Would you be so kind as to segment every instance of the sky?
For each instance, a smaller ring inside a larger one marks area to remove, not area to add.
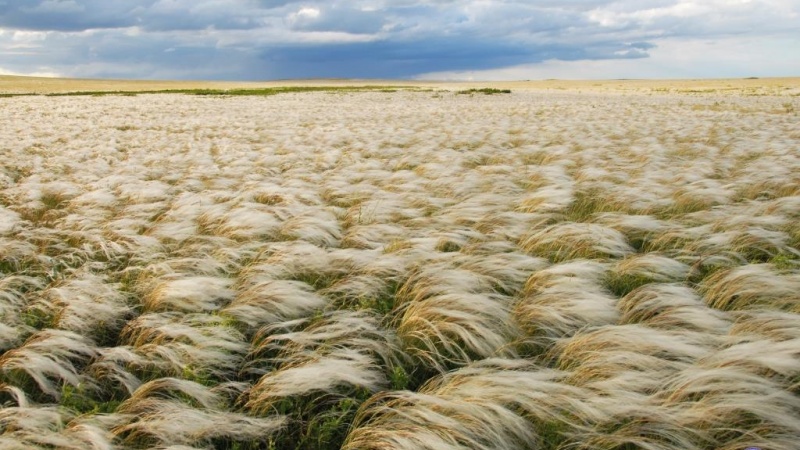
[[[0,74],[100,78],[230,80],[268,80],[298,78],[366,78],[479,80],[654,78],[698,78],[800,76],[800,0],[348,0],[0,0]]]

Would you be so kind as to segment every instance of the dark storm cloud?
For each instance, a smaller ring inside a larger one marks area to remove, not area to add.
[[[643,57],[647,54],[630,52],[636,48],[624,44],[598,43],[590,47],[577,48],[561,45],[549,45],[535,46],[519,44],[513,45],[472,39],[462,36],[457,39],[438,38],[412,43],[382,41],[337,45],[309,46],[291,46],[269,49],[262,54],[263,66],[277,68],[273,73],[277,78],[291,78],[314,72],[316,77],[348,77],[355,73],[360,77],[377,78],[410,77],[420,73],[450,70],[480,70],[559,58],[566,60]]]
[[[118,0],[114,1],[44,0],[5,0],[0,2],[0,27],[29,30],[44,30],[77,31],[96,28],[115,28],[129,26],[135,23],[140,13],[151,5],[154,1],[146,1]]]
[[[292,0],[254,0],[258,5],[265,8],[276,8],[280,7],[297,2]]]
[[[261,25],[247,7],[247,1],[238,6],[229,1],[155,0],[28,0],[15,1],[0,0],[0,27],[33,30],[81,31],[103,28],[122,28],[137,26],[150,30],[169,31],[200,29],[211,27],[219,29],[232,29],[251,28]]]

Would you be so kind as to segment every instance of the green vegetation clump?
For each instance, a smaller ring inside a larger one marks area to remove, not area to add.
[[[380,92],[394,92],[404,89],[410,89],[400,86],[300,86],[238,89],[173,89],[130,91],[81,91],[54,93],[45,94],[45,96],[52,97],[75,96],[134,96],[140,94],[178,94],[202,96],[270,96],[289,93],[320,92],[342,93],[375,91]]]
[[[136,96],[142,94],[177,94],[203,96],[270,96],[289,93],[320,92],[341,93],[364,92],[372,92],[393,93],[401,91],[431,92],[431,89],[421,89],[414,87],[383,85],[365,85],[361,86],[297,86],[253,88],[215,89],[198,88],[192,89],[125,90],[101,90],[57,92],[43,94],[35,93],[0,93],[0,98],[5,98],[31,96],[62,97],[79,96],[97,97],[110,96]]]
[[[503,94],[510,94],[512,90],[508,89],[484,88],[472,88],[470,89],[457,91],[456,93],[463,95],[482,94],[486,95]]]

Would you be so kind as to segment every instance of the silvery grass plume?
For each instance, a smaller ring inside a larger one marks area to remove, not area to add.
[[[735,313],[735,320],[730,329],[730,334],[734,336],[749,336],[751,335],[761,337],[778,342],[796,338],[800,338],[800,331],[797,327],[800,323],[800,317],[793,313],[789,312],[770,310],[750,310]]]
[[[348,307],[360,309],[372,309],[384,314],[392,309],[394,305],[394,294],[399,283],[398,279],[391,276],[379,276],[374,274],[368,269],[362,274],[356,273],[337,281],[319,292],[326,297],[332,299],[331,303],[326,305],[326,309]],[[377,272],[382,268],[374,268]]]
[[[109,450],[113,448],[109,434],[100,428],[89,424],[80,424],[71,422],[72,417],[61,408],[53,406],[37,405],[30,402],[21,389],[2,384],[0,388],[0,393],[10,396],[13,403],[3,403],[0,409],[0,430],[4,430],[0,438],[0,449],[49,448],[59,448],[71,450],[87,449],[98,450]]]
[[[93,341],[83,336],[67,330],[46,329],[35,333],[19,347],[5,352],[0,359],[0,369],[5,379],[24,385],[26,377],[35,383],[41,392],[57,400],[61,397],[60,385],[65,384],[76,386],[82,381],[77,365],[84,364],[98,353]]]
[[[762,308],[800,312],[800,274],[796,273],[781,274],[776,272],[774,266],[767,264],[750,264],[748,265],[720,271],[707,278],[701,288],[705,299],[709,306],[723,310],[735,310],[755,308]]]
[[[342,223],[344,227],[348,228],[359,226],[365,227],[371,225],[386,225],[419,219],[423,216],[422,212],[408,199],[407,194],[403,195],[384,191],[381,191],[349,207],[344,215]]]
[[[285,320],[297,319],[322,308],[327,302],[326,298],[316,294],[311,286],[304,282],[293,280],[267,280],[252,285],[238,293],[228,305],[221,309],[221,314],[231,317],[251,328],[257,328]]]
[[[114,419],[118,423],[112,430],[113,434],[125,444],[155,446],[168,444],[201,445],[208,444],[215,439],[227,439],[233,442],[265,442],[270,434],[279,430],[284,425],[284,418],[279,416],[264,418],[256,418],[226,410],[224,399],[212,390],[202,385],[190,381],[173,378],[160,378],[142,385],[119,407]]]
[[[163,259],[158,261],[154,261],[142,267],[136,267],[136,277],[132,277],[138,292],[141,296],[148,293],[150,289],[160,282],[162,277],[196,276],[207,277],[219,277],[227,274],[228,267],[225,262],[206,254],[195,256],[181,256],[170,258],[165,258],[163,254],[158,256]]]
[[[279,231],[281,235],[288,240],[299,240],[323,247],[334,247],[338,246],[342,237],[341,226],[332,212],[324,210],[314,209],[308,211],[303,214],[299,214],[285,221]]]
[[[337,265],[331,264],[331,255],[328,250],[303,241],[288,241],[273,244],[263,250],[256,260],[242,270],[240,288],[247,288],[264,281],[279,279],[291,279],[308,282],[314,287],[322,287],[349,273],[350,268],[346,265]]]
[[[464,249],[470,252],[468,256],[454,259],[453,263],[463,270],[471,271],[477,277],[485,279],[491,284],[493,290],[501,294],[512,296],[519,294],[522,290],[531,273],[541,270],[548,266],[547,260],[530,256],[523,253],[508,250],[497,253],[493,251],[505,248],[491,245],[483,245]]]
[[[798,339],[793,339],[777,342],[770,340],[760,340],[752,341],[748,339],[735,339],[725,348],[704,359],[701,365],[713,367],[741,367],[761,377],[772,380],[780,384],[785,388],[791,390],[798,383],[794,380],[800,373],[800,348]]]
[[[551,431],[549,427],[559,428],[595,419],[600,412],[584,401],[588,391],[560,383],[564,375],[557,371],[543,370],[524,361],[489,359],[465,367],[431,380],[417,392],[402,391],[376,395],[363,405],[356,416],[354,427],[345,442],[344,449],[404,449],[421,448],[430,449],[467,448],[478,449],[501,448],[538,448],[549,443],[543,442],[542,433]]]
[[[0,351],[4,351],[14,347],[20,342],[21,338],[20,334],[20,330],[16,327],[12,325],[4,324],[0,324]],[[5,316],[9,318],[9,321],[13,320],[9,316]]]
[[[529,184],[537,189],[530,189],[516,207],[517,212],[557,212],[567,207],[573,202],[574,186],[574,179],[568,175],[567,168],[559,165],[537,165],[532,167],[533,171],[529,175]]]
[[[392,224],[370,224],[366,225],[354,225],[347,228],[343,235],[341,245],[349,248],[366,249],[382,249],[405,236],[406,231],[403,227]]]
[[[136,353],[131,346],[118,346],[99,349],[99,354],[86,368],[85,372],[97,389],[112,397],[125,398],[132,394],[143,383],[134,373],[140,368],[163,368],[163,364],[149,360],[144,356]]]
[[[388,371],[402,362],[397,339],[391,332],[382,328],[376,318],[367,313],[339,311],[312,321],[303,320],[280,323],[263,328],[255,338],[257,343],[253,348],[247,370],[252,373],[263,374],[244,398],[247,409],[262,413],[273,409],[279,400],[311,395],[345,396],[357,390],[376,392],[385,388],[388,382]]]
[[[737,367],[723,367],[711,368],[689,367],[678,373],[668,381],[663,390],[663,403],[673,410],[683,426],[689,429],[703,430],[710,445],[715,447],[731,449],[754,442],[771,448],[790,449],[794,444],[794,439],[800,431],[800,421],[795,413],[800,403],[796,395],[774,382]]]
[[[467,362],[496,355],[509,354],[513,351],[507,344],[515,336],[516,330],[510,318],[510,297],[495,292],[491,277],[481,277],[470,271],[448,267],[446,262],[422,267],[408,279],[397,295],[399,304],[395,313],[398,318],[397,332],[407,352],[417,358],[424,364],[441,372],[452,365],[462,365]]]
[[[3,272],[9,274],[32,276],[39,277],[43,277],[42,269],[50,260],[37,252],[37,247],[31,243],[26,241],[27,236],[23,232],[15,237],[0,237],[0,251],[2,251],[4,266]]]
[[[569,262],[551,266],[536,272],[528,278],[520,295],[513,308],[513,318],[525,332],[527,341],[540,351],[550,347],[554,340],[571,336],[584,328],[616,324],[619,318],[619,313],[615,307],[616,300],[603,286],[602,281],[608,270],[607,265],[601,262],[585,260],[574,260]]]
[[[584,330],[571,337],[560,339],[550,349],[547,356],[556,363],[556,367],[569,372],[569,380],[578,385],[590,386],[597,382],[613,381],[614,377],[631,375],[637,378],[637,384],[628,384],[625,389],[631,392],[647,392],[658,386],[668,376],[675,371],[695,363],[700,359],[709,355],[719,343],[720,338],[702,333],[694,333],[687,331],[665,331],[652,328],[639,324],[607,326]]]
[[[130,358],[131,369],[142,371],[153,369],[173,376],[182,375],[186,377],[211,377],[215,379],[229,379],[237,372],[249,347],[242,334],[221,316],[200,313],[183,315],[174,312],[170,313],[151,313],[142,315],[130,321],[122,331],[120,337],[121,342],[130,346],[132,351],[143,358]]]
[[[647,244],[660,235],[680,227],[671,222],[657,218],[652,215],[632,214],[628,214],[616,212],[603,212],[595,215],[592,220],[596,223],[615,229],[625,235],[627,239],[634,247],[641,248],[648,248]]]
[[[309,355],[305,358],[281,364],[280,368],[261,377],[248,394],[246,409],[261,414],[281,410],[275,403],[283,399],[292,398],[300,399],[307,395],[319,395],[313,402],[318,403],[325,395],[338,399],[338,390],[364,389],[370,392],[376,392],[387,386],[387,379],[383,369],[375,364],[375,360],[363,351],[350,348],[334,349],[322,355]]]
[[[176,274],[163,276],[143,298],[143,308],[147,311],[153,312],[164,311],[180,311],[185,312],[208,311],[215,311],[234,298],[234,292],[229,288],[231,281],[223,278],[195,276],[183,276]]]
[[[132,313],[127,297],[118,290],[118,285],[108,283],[103,277],[90,273],[78,273],[63,282],[54,284],[40,292],[28,305],[27,311],[29,315],[34,312],[43,317],[52,317],[51,323],[53,327],[78,333],[82,332],[97,341],[102,342],[114,338]]]
[[[29,331],[23,320],[24,312],[27,306],[26,293],[41,288],[45,285],[39,277],[17,276],[5,276],[0,282],[0,315],[3,319],[3,323],[0,323],[0,350],[5,351],[17,346]]]
[[[726,254],[739,261],[766,261],[778,255],[795,252],[787,244],[790,238],[788,234],[782,231],[767,230],[760,227],[750,227],[743,229],[736,227],[722,231],[712,233],[702,239],[684,246],[684,252],[703,255]],[[710,229],[713,230],[713,224]]]
[[[20,215],[14,211],[6,208],[5,206],[0,206],[0,236],[4,236],[10,234],[15,228],[20,220]]]
[[[280,217],[262,204],[243,203],[226,209],[219,205],[210,206],[200,215],[195,220],[198,228],[212,235],[223,236],[238,240],[256,239],[260,237],[277,236],[283,223]]]
[[[667,330],[674,329],[678,330],[683,329],[711,334],[725,334],[731,326],[731,319],[724,313],[707,306],[699,294],[687,286],[677,283],[649,283],[633,290],[618,301],[617,307],[621,314],[620,322],[630,324],[639,323],[650,327]]]
[[[531,254],[549,258],[556,262],[579,258],[593,259],[598,258],[621,258],[634,252],[623,234],[616,230],[596,224],[586,223],[558,223],[532,233],[521,240],[520,247]]]
[[[644,284],[653,283],[683,282],[689,279],[692,270],[690,266],[674,259],[655,253],[647,253],[642,255],[636,254],[619,261],[611,270],[607,282],[612,291],[619,295],[623,295]]]

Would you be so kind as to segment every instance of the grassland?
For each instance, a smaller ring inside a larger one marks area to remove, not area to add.
[[[21,94],[0,100],[0,448],[130,449],[565,449],[796,449],[800,424],[800,80],[758,80],[465,83],[330,82],[235,84],[23,79],[0,77],[0,93]]]

